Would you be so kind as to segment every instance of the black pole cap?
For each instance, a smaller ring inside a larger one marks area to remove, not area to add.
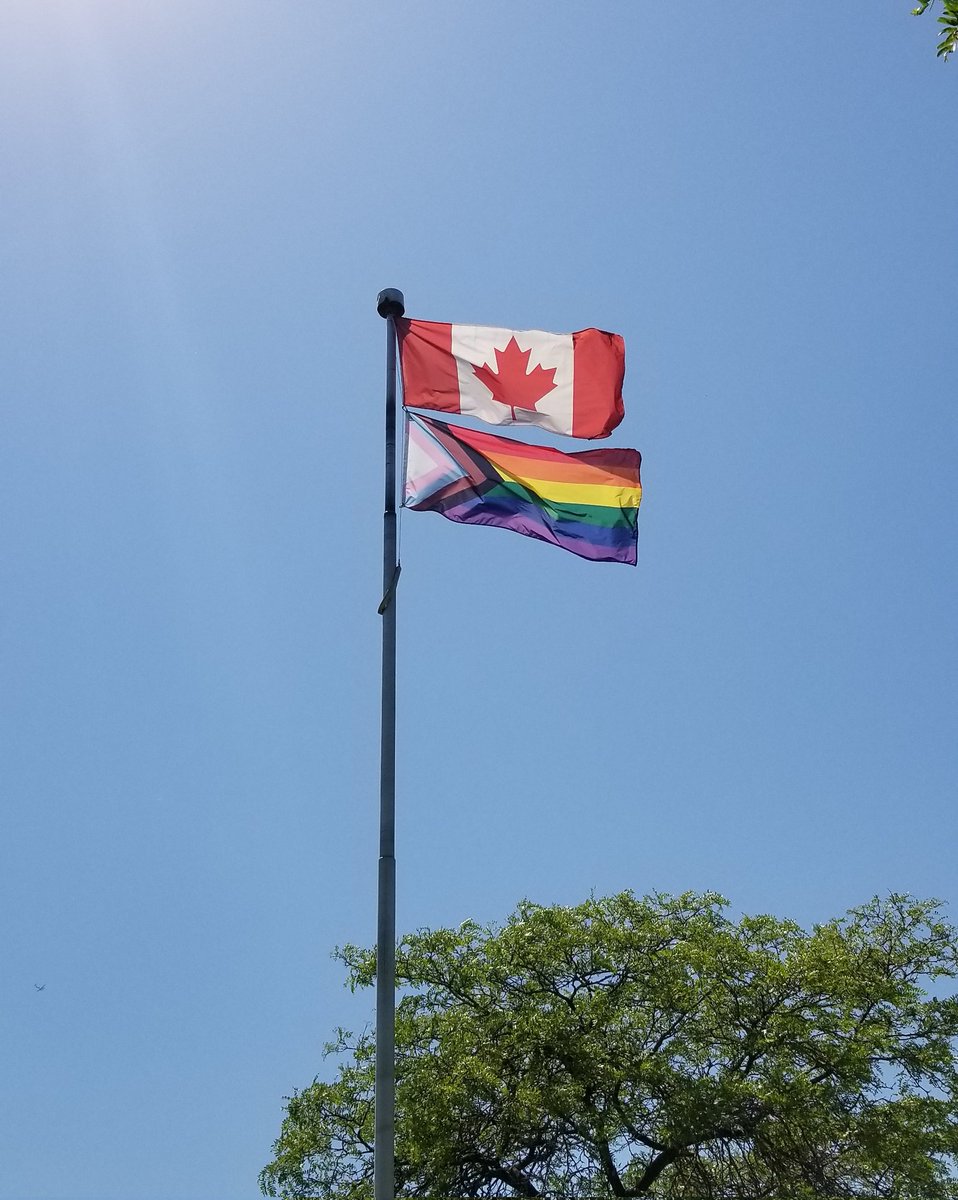
[[[386,288],[379,293],[377,299],[377,311],[382,318],[394,317],[400,317],[405,313],[404,296],[400,290],[393,288]]]

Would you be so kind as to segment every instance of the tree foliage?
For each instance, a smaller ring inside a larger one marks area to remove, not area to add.
[[[397,1195],[433,1197],[548,1196],[560,1200],[648,1197],[660,1200],[808,1200],[813,1197],[948,1200],[958,1197],[958,1000],[928,993],[957,974],[956,933],[935,904],[893,894],[809,930],[766,915],[732,919],[720,895],[637,896],[627,892],[567,908],[522,903],[503,927],[462,926],[417,933],[401,941],[396,964],[402,992],[397,1018]],[[317,1080],[293,1097],[260,1186],[270,1196],[365,1200],[372,1196],[374,1039],[341,1031],[330,1049],[343,1058],[331,1083]],[[354,988],[374,982],[374,954],[349,946],[339,953]]]
[[[937,54],[945,60],[958,49],[958,0],[941,0],[943,12],[938,21],[943,30],[937,49]],[[914,15],[923,15],[927,9],[935,4],[935,0],[918,0],[918,5],[913,11]]]

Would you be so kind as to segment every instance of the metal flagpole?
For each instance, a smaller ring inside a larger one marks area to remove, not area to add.
[[[396,491],[396,344],[395,319],[405,313],[403,292],[390,288],[378,293],[377,310],[386,321],[385,492],[383,551],[383,597],[379,610],[382,620],[381,782],[380,795],[380,844],[378,870],[374,1180],[374,1200],[395,1200],[394,1150],[395,1140],[395,780],[396,653],[396,585],[398,578]]]

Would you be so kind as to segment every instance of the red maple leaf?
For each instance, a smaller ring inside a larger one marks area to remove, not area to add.
[[[473,368],[475,375],[492,393],[494,399],[510,408],[513,420],[516,420],[516,409],[535,411],[537,402],[558,386],[554,383],[555,368],[544,368],[539,364],[531,371],[527,370],[531,349],[521,350],[513,335],[505,350],[495,349],[497,368],[495,372],[488,364]]]

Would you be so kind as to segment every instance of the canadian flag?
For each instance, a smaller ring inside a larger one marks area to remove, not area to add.
[[[622,394],[625,361],[624,340],[618,335],[591,328],[569,334],[400,319],[396,321],[405,406],[463,414],[494,424],[535,425],[560,434],[587,439],[606,437],[625,415]]]

